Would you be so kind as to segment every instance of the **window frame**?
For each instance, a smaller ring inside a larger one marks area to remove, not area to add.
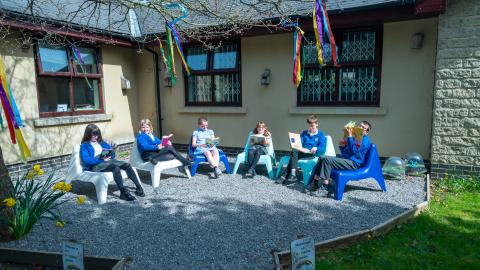
[[[82,45],[76,47],[86,48],[95,50],[96,55],[97,71],[98,73],[93,74],[91,73],[82,73],[77,70],[75,61],[72,54],[71,48],[64,46],[67,53],[68,68],[70,72],[52,72],[44,71],[42,65],[40,53],[40,47],[42,45],[37,42],[34,46],[35,77],[37,92],[37,100],[39,115],[40,118],[58,117],[65,116],[89,115],[96,114],[105,114],[103,88],[103,67],[100,46]],[[39,77],[46,77],[67,79],[69,86],[69,96],[71,105],[70,111],[62,112],[41,112],[40,108]],[[74,79],[85,79],[85,77],[88,79],[94,79],[98,81],[99,109],[89,110],[81,110],[75,111]]]
[[[191,75],[196,75],[205,76],[209,75],[211,82],[211,87],[210,91],[212,96],[212,101],[208,102],[191,102],[188,100],[189,94],[189,90],[188,75],[183,69],[184,78],[185,92],[185,106],[197,107],[201,106],[210,107],[242,107],[242,97],[243,93],[242,89],[241,62],[241,43],[239,39],[234,41],[228,41],[223,43],[222,45],[235,44],[237,45],[236,63],[237,63],[236,68],[216,69],[213,68],[214,62],[214,50],[206,50],[207,54],[207,66],[206,70],[190,70]],[[233,74],[238,73],[239,80],[240,86],[240,94],[239,101],[235,103],[227,102],[215,102],[215,85],[214,81],[215,75]],[[200,44],[195,43],[193,44],[187,44],[186,49],[198,47],[204,47]]]
[[[343,41],[343,34],[350,32],[375,31],[375,37],[376,41],[375,48],[375,59],[372,61],[363,61],[349,62],[344,64],[340,62],[338,67],[334,67],[333,63],[328,63],[322,68],[318,63],[312,64],[305,64],[303,69],[334,69],[335,79],[334,102],[318,101],[301,101],[301,83],[297,89],[297,107],[346,107],[350,106],[365,107],[380,107],[381,81],[383,38],[383,25],[376,26],[356,28],[347,28],[335,29],[334,37],[338,48],[338,55],[342,54],[343,47],[341,45]],[[375,73],[377,78],[376,87],[377,87],[376,100],[372,102],[348,101],[339,101],[340,71],[342,68],[361,67],[370,67],[373,66],[377,68]]]

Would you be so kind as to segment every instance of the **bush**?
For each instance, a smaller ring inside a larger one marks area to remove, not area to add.
[[[453,178],[449,178],[448,174],[445,174],[445,177],[438,180],[432,182],[436,191],[439,192],[450,192],[454,193],[465,192],[480,192],[480,177],[459,178],[457,177]]]

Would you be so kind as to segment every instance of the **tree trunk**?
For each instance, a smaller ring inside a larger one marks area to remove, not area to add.
[[[6,166],[4,162],[3,155],[1,147],[0,148],[0,204],[4,204],[3,201],[6,198],[11,196],[12,188],[12,184],[11,179],[8,173]],[[6,241],[11,240],[10,235],[9,237],[8,230],[4,226],[0,225],[0,241]],[[4,217],[6,217],[11,216],[12,212],[9,208],[6,208],[2,211],[0,211],[0,215]]]

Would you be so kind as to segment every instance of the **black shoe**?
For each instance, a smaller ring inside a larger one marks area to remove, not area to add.
[[[214,178],[217,179],[219,178],[219,174],[218,171],[220,170],[216,170],[219,168],[215,167],[214,170]]]
[[[280,184],[284,185],[286,182],[286,177],[284,178],[280,176],[280,178],[274,182],[276,183],[274,184]]]
[[[248,169],[245,175],[247,177],[253,177],[255,174],[253,169],[251,168],[249,169]]]
[[[320,196],[324,197],[328,195],[329,193],[329,189],[328,184],[322,184],[317,191],[318,196]]]
[[[313,181],[308,185],[304,187],[304,193],[311,196],[315,196],[315,192],[317,188],[316,182],[315,180]]]
[[[150,162],[154,165],[155,165],[159,162],[158,161],[156,158],[152,158],[151,160],[150,158]]]
[[[182,164],[184,167],[187,166],[191,166],[192,164],[193,163],[189,160],[186,160],[182,162]]]
[[[257,174],[255,170],[256,169],[252,169],[252,178],[256,176]]]
[[[121,191],[120,198],[120,199],[128,201],[133,201],[137,199],[129,193],[124,187]]]
[[[135,194],[136,195],[140,197],[145,197],[145,194],[143,189],[141,188],[139,189],[138,189],[134,192]]]
[[[296,182],[298,179],[296,175],[291,175],[287,177],[286,180],[286,181],[291,182]]]

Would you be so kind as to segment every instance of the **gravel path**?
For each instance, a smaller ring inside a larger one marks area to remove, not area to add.
[[[84,244],[85,254],[101,256],[132,256],[133,260],[126,269],[273,269],[271,250],[288,250],[290,241],[296,239],[298,235],[313,236],[316,242],[372,227],[421,202],[425,197],[425,180],[418,178],[407,180],[386,182],[388,192],[382,193],[374,179],[349,183],[342,202],[338,202],[330,198],[311,197],[301,193],[302,186],[299,182],[286,186],[277,185],[266,177],[260,175],[253,179],[223,174],[219,179],[210,179],[207,172],[202,170],[189,180],[175,168],[164,172],[158,189],[152,190],[149,174],[141,173],[147,196],[135,202],[126,202],[118,199],[119,193],[114,184],[110,185],[107,204],[99,206],[91,198],[84,205],[77,205],[73,200],[63,205],[60,211],[67,222],[64,228],[56,228],[51,220],[45,220],[36,225],[30,234],[18,241],[0,244],[3,246],[53,251],[60,251],[62,241],[72,239]],[[95,194],[93,184],[74,182],[74,192],[94,198]],[[129,180],[128,186],[134,187]]]

